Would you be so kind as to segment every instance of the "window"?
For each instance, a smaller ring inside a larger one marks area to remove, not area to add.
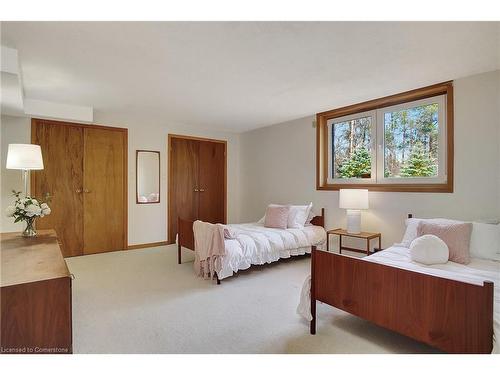
[[[323,113],[317,114],[317,151],[318,155],[317,176],[317,188],[321,190],[336,190],[349,187],[370,188],[370,190],[391,191],[453,192],[453,96],[451,83],[444,83]]]
[[[372,181],[374,167],[374,163],[376,159],[374,154],[375,148],[371,146],[375,136],[375,112],[369,112],[340,118],[336,118],[328,121],[329,144],[331,148],[331,152],[329,152],[329,181],[332,182],[339,180],[353,182],[358,179],[365,181]]]

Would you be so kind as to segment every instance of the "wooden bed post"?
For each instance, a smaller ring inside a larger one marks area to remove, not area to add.
[[[179,242],[178,245],[178,264],[181,264],[181,246]]]
[[[315,285],[315,265],[316,251],[316,246],[312,246],[311,253],[311,286],[310,293],[311,307],[311,311],[312,319],[310,323],[310,334],[315,335],[316,333],[316,308]]]
[[[178,250],[178,264],[181,264],[182,260],[181,259],[181,242],[182,244],[181,237],[181,230],[179,230],[180,226],[180,217],[178,217],[178,222],[177,226],[178,230],[177,240]]]

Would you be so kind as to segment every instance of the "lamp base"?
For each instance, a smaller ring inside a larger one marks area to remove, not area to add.
[[[24,191],[24,196],[27,197],[28,195],[28,188],[29,174],[29,170],[27,169],[23,169],[23,173]]]
[[[361,231],[360,227],[361,225],[361,212],[360,210],[356,210],[348,209],[347,212],[347,233],[354,234],[359,234]]]

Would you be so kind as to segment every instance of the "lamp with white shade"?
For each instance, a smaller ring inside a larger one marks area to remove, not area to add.
[[[346,209],[347,211],[347,232],[353,234],[359,234],[361,231],[361,212],[360,210],[369,208],[368,199],[368,189],[340,189],[339,194],[339,208]]]
[[[43,160],[40,146],[32,144],[8,144],[8,150],[6,166],[7,169],[17,169],[23,171],[24,181],[24,194],[27,195],[28,181],[28,174],[30,170],[40,170],[44,169]]]

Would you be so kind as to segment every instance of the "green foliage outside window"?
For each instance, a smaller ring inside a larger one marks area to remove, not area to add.
[[[353,153],[350,158],[345,161],[338,169],[338,173],[340,177],[345,178],[363,178],[370,177],[371,169],[371,158],[370,154],[367,149],[363,148],[357,148]]]
[[[418,143],[413,148],[408,160],[405,163],[401,169],[401,177],[427,177],[436,175],[437,173],[436,166],[437,168],[437,163],[429,157],[429,153],[424,150],[424,146],[420,143]]]
[[[383,154],[377,153],[377,157],[382,157],[384,161],[384,177],[389,178],[422,177],[434,177],[438,175],[438,156],[439,140],[438,103],[432,103],[393,111],[383,111]],[[369,178],[376,172],[371,170],[373,152],[371,148],[373,130],[372,115],[332,123],[332,174],[334,178]]]

